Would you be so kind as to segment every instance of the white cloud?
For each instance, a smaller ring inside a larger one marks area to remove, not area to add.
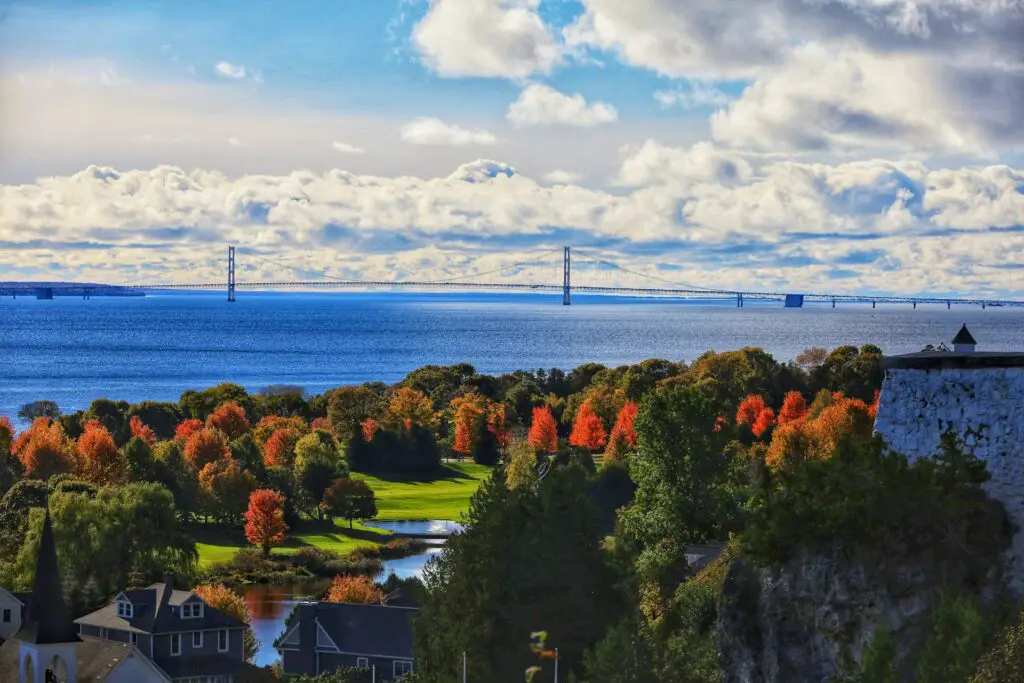
[[[596,102],[589,104],[582,94],[567,95],[543,84],[531,84],[524,88],[517,100],[510,105],[506,118],[515,125],[519,127],[557,124],[584,127],[589,127],[614,122],[618,117],[618,112],[614,107],[603,102]]]
[[[356,146],[340,141],[333,141],[331,147],[335,150],[344,154],[354,154],[361,155],[367,153],[364,148]]]
[[[497,138],[490,132],[480,129],[474,130],[466,129],[454,124],[447,124],[436,118],[428,118],[424,117],[405,124],[400,131],[402,140],[410,144],[419,145],[461,146],[472,145],[490,146],[497,143]]]
[[[749,180],[752,174],[751,165],[741,156],[732,151],[717,149],[708,142],[697,143],[688,149],[683,149],[665,146],[654,140],[648,140],[641,146],[622,149],[625,156],[616,179],[617,184],[635,187],[664,184],[686,186],[698,183],[713,183],[725,186],[732,186]]]
[[[413,42],[427,66],[442,76],[456,77],[467,76],[521,78],[538,73],[549,73],[560,59],[560,48],[536,10],[541,0],[431,0],[430,9],[413,30]]]
[[[688,89],[679,89],[655,91],[654,98],[662,108],[679,107],[685,109],[690,109],[702,107],[718,107],[727,104],[733,100],[728,95],[712,85],[695,80],[690,82]]]
[[[237,79],[244,79],[246,75],[246,70],[244,66],[236,65],[223,61],[216,64],[215,69],[218,75],[228,78]]]
[[[553,184],[570,185],[578,183],[583,178],[581,174],[574,172],[556,169],[544,175],[544,180]]]
[[[243,145],[238,138],[232,136],[227,138],[226,142],[230,145],[234,147],[240,147]]]

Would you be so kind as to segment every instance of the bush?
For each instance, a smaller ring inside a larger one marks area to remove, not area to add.
[[[1007,628],[1000,636],[994,647],[981,658],[976,671],[969,683],[1005,683],[1024,680],[1024,613],[1021,613],[1016,622]]]

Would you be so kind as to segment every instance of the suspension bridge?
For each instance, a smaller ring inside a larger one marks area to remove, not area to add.
[[[105,284],[69,282],[40,283],[36,282],[0,283],[0,296],[26,296],[49,300],[57,296],[141,296],[147,293],[223,290],[228,302],[234,302],[238,291],[323,290],[354,290],[499,291],[561,294],[563,306],[571,306],[573,294],[693,299],[726,301],[742,308],[747,301],[774,301],[796,309],[808,302],[831,304],[833,308],[840,303],[907,304],[916,308],[918,304],[970,305],[982,307],[1024,307],[1024,301],[992,298],[779,291],[700,287],[620,266],[601,254],[568,246],[545,252],[532,259],[444,278],[367,279],[333,276],[324,271],[292,266],[253,251],[246,253],[228,246],[226,263],[221,260],[222,276],[203,281]],[[238,257],[240,251],[255,263],[240,266]],[[244,274],[242,280],[237,277],[239,270]]]

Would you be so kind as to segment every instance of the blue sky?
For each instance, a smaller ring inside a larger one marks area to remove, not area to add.
[[[988,293],[1024,297],[1014,276],[1024,262],[1024,123],[1024,66],[1005,61],[1024,27],[1021,16],[979,0],[740,0],[728,12],[711,0],[362,0],[270,2],[121,0],[7,1],[0,33],[0,272],[114,280],[140,276],[108,255],[130,250],[163,280],[189,277],[189,254],[232,242],[271,252],[315,253],[329,269],[344,252],[346,273],[376,277],[461,273],[469,252],[494,265],[569,240],[658,272],[675,272],[719,286],[776,284],[811,290]]]

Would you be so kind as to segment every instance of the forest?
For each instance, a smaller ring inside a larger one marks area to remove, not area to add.
[[[378,515],[374,483],[408,477],[428,483],[455,460],[490,468],[446,550],[428,565],[423,586],[415,590],[422,609],[415,622],[417,678],[440,683],[460,675],[464,651],[472,681],[550,680],[556,656],[563,676],[582,681],[710,683],[722,679],[720,613],[727,570],[738,557],[759,567],[783,566],[797,551],[839,541],[866,552],[922,549],[954,564],[996,555],[1009,541],[998,506],[983,493],[986,470],[951,439],[936,457],[910,464],[871,437],[882,376],[880,349],[869,345],[805,350],[794,362],[781,363],[757,348],[707,353],[690,364],[656,359],[613,369],[593,362],[568,371],[553,369],[483,375],[468,364],[420,367],[393,386],[370,382],[309,396],[299,387],[273,386],[251,394],[233,383],[184,393],[177,403],[95,401],[85,410],[66,414],[45,399],[24,406],[17,416],[23,429],[0,417],[0,585],[16,590],[30,585],[43,505],[49,504],[69,599],[77,612],[86,610],[126,587],[151,583],[170,569],[192,585],[205,580],[196,541],[209,529],[236,528],[253,550],[238,549],[236,566],[279,560],[290,535],[312,524],[343,530]],[[883,636],[841,681],[997,681],[1020,658],[1022,628],[1013,606],[963,591],[973,575],[956,575],[943,608],[954,612],[926,635],[924,650],[953,647],[958,670],[944,660],[887,651]],[[361,576],[341,576],[332,590],[335,599],[376,601],[389,594]],[[350,574],[338,557],[310,548],[294,554],[294,565],[326,567],[325,574]],[[697,572],[690,568],[686,548],[714,541],[726,547],[716,561]]]

